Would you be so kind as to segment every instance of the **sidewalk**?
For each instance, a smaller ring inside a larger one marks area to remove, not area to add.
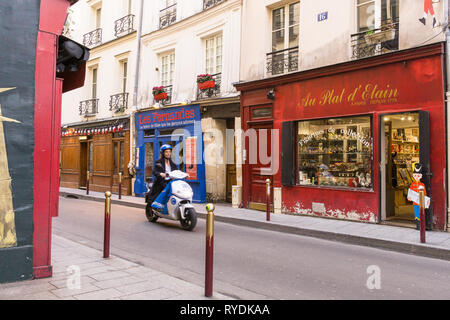
[[[53,234],[52,254],[53,278],[26,281],[7,284],[0,284],[0,300],[145,300],[210,300],[204,296],[204,288],[126,260],[113,256],[108,259],[103,259],[103,253],[97,250]],[[230,300],[232,299],[223,295],[214,293],[213,300]]]
[[[446,232],[430,231],[426,233],[426,244],[420,244],[420,232],[410,228],[328,219],[315,217],[278,214],[271,214],[271,222],[266,222],[266,213],[247,209],[235,209],[226,204],[216,204],[215,215],[215,221],[256,228],[306,236],[358,245],[366,246],[446,260],[450,260],[450,233]],[[76,197],[80,199],[104,202],[105,197],[103,193],[90,191],[90,196],[86,196],[86,191],[76,189],[60,188],[60,196],[67,197]],[[125,196],[119,201],[117,195],[112,195],[112,203],[140,208],[145,208],[145,199]],[[205,218],[206,213],[205,204],[194,204],[200,218]]]

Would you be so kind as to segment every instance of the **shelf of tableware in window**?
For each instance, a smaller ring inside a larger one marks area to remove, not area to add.
[[[372,154],[371,153],[353,152],[333,152],[331,153],[302,153],[298,154],[301,156],[306,155],[336,155],[351,154],[355,154],[366,155],[371,156]],[[402,153],[398,153],[399,155],[404,154]]]
[[[419,142],[411,141],[397,140],[393,139],[392,142],[405,143],[415,144],[419,144]]]

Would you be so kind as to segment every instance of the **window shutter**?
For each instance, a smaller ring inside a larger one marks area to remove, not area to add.
[[[296,176],[295,171],[295,155],[296,145],[294,137],[295,122],[284,122],[282,125],[282,144],[281,148],[282,176],[282,186],[293,186],[296,184],[295,181]]]
[[[425,111],[419,111],[419,138],[420,162],[424,167],[426,171],[423,175],[421,182],[425,184],[426,188],[426,195],[432,198],[431,189],[431,179],[432,177],[430,155],[431,154],[430,143],[430,117],[429,112]],[[427,230],[432,230],[433,218],[433,201],[431,201],[431,205],[426,211],[426,226]]]

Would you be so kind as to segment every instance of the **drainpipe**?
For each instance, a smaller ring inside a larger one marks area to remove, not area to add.
[[[135,149],[137,136],[136,132],[135,119],[135,115],[138,110],[138,99],[139,77],[140,66],[141,50],[141,37],[142,33],[143,13],[144,0],[141,0],[140,4],[139,15],[139,24],[137,32],[137,46],[136,61],[135,78],[133,98],[133,104],[130,116],[130,163],[135,169],[136,165]],[[135,176],[132,180],[132,193],[135,197],[134,186],[135,180]]]
[[[447,199],[447,206],[448,208],[448,202],[450,199],[450,190],[448,187],[448,183],[450,180],[450,149],[448,143],[450,140],[449,130],[450,120],[450,58],[450,51],[449,53],[450,45],[449,18],[450,0],[443,1],[444,5],[444,19],[443,25],[445,28],[444,32],[446,41],[445,64],[445,74],[446,72],[445,80],[446,104],[447,122],[447,176],[448,174],[447,182],[447,189],[448,194]],[[450,231],[450,209],[447,208],[447,215],[448,213],[447,222],[447,231]]]

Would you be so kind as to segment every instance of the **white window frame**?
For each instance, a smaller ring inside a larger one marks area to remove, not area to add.
[[[358,4],[358,0],[355,0],[356,16],[356,26],[357,32],[363,32],[360,30],[359,19],[359,7],[363,6],[369,3],[373,3],[374,5],[373,11],[374,13],[374,21],[373,26],[374,29],[378,29],[382,27],[382,0],[367,0],[360,4]],[[386,7],[388,11],[388,17],[392,18],[392,12],[390,12],[390,0],[386,0]]]
[[[132,0],[127,0],[127,13],[129,16],[132,12]]]
[[[101,21],[102,7],[100,6],[94,9],[95,23],[95,29],[97,29],[101,28]]]
[[[174,81],[175,69],[175,52],[172,52],[161,55],[160,60],[161,69],[160,78],[161,82],[160,80],[162,86],[172,86]]]
[[[98,99],[98,66],[95,66],[91,68],[91,99]],[[94,93],[95,91],[95,95]]]
[[[300,1],[295,1],[297,2],[292,2],[276,8],[271,9],[270,11],[271,19],[270,17],[271,23],[270,29],[271,31],[271,40],[270,45],[271,49],[270,52],[278,51],[278,50],[274,50],[273,45],[273,41],[274,33],[283,30],[284,32],[284,48],[279,50],[284,50],[289,49],[291,48],[289,44],[289,31],[291,27],[295,27],[299,29],[300,27],[300,20],[298,24],[290,25],[289,17],[290,11],[290,6],[295,4],[299,4],[299,12],[300,10]],[[277,10],[281,9],[284,8],[284,25],[282,29],[273,30],[273,22],[274,12]],[[298,43],[295,47],[299,46],[300,41],[298,38]],[[300,37],[300,29],[299,31],[299,39]]]
[[[221,33],[205,39],[205,72],[211,74],[215,74],[222,73],[223,69],[223,34]],[[209,43],[212,43],[212,47],[213,48],[209,47]],[[220,49],[220,55],[218,54]],[[220,43],[218,42],[220,38]],[[220,61],[218,60],[220,56]]]
[[[128,85],[127,86],[128,78],[128,74],[129,68],[128,59],[125,59],[120,61],[121,77],[121,92],[126,94]]]
[[[166,3],[166,7],[164,8],[167,8],[173,5],[177,4],[177,0],[166,0],[165,3]]]

